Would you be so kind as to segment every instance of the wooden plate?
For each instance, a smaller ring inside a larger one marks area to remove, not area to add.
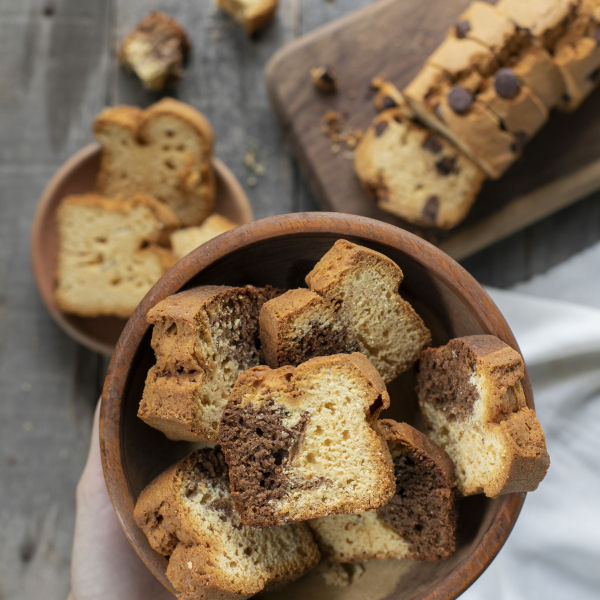
[[[60,327],[70,336],[89,349],[108,355],[112,354],[117,340],[127,320],[116,317],[101,317],[91,318],[63,313],[56,305],[54,299],[54,278],[57,256],[57,243],[56,211],[63,198],[68,195],[88,192],[94,189],[100,162],[100,145],[91,144],[78,152],[63,164],[50,181],[42,195],[34,217],[31,242],[31,256],[34,275],[39,291],[48,310]],[[231,171],[219,159],[213,158],[213,165],[217,181],[216,203],[216,211],[237,224],[250,223],[253,219],[252,211],[244,191]]]
[[[133,520],[133,508],[140,491],[159,473],[189,450],[190,444],[171,441],[136,417],[148,369],[155,363],[145,316],[150,308],[169,295],[192,286],[206,284],[244,285],[271,285],[282,288],[301,287],[305,275],[338,238],[342,237],[370,247],[387,255],[401,266],[405,275],[401,288],[402,295],[409,298],[432,332],[434,344],[443,344],[453,337],[471,334],[490,333],[498,336],[514,348],[518,348],[512,332],[496,306],[476,281],[452,259],[427,242],[394,226],[367,218],[336,213],[300,213],[264,219],[238,228],[210,241],[181,260],[159,280],[142,301],[126,325],[112,358],[103,389],[100,428],[101,455],[108,490],[118,517],[130,542],[146,565],[165,586],[170,589],[165,573],[167,560],[152,550]],[[375,561],[368,563],[366,573],[354,585],[338,589],[324,586],[321,578],[310,574],[298,581],[265,595],[272,598],[325,600],[442,599],[455,598],[480,575],[502,546],[516,520],[524,499],[525,494],[511,494],[491,500],[480,495],[464,499],[460,505],[458,550],[449,560],[434,562],[400,561]],[[417,415],[413,372],[407,372],[389,387],[392,408],[384,415],[414,423]],[[528,405],[534,406],[529,380],[526,375],[523,382]]]
[[[321,121],[327,109],[346,115],[345,130],[366,129],[376,113],[369,85],[374,75],[383,74],[401,89],[411,81],[470,0],[381,0],[361,10],[329,24],[287,45],[272,58],[267,68],[266,77],[271,101],[282,124],[287,139],[322,208],[380,219],[410,230],[437,244],[458,261],[600,189],[600,89],[590,96],[578,110],[571,114],[553,113],[548,123],[526,148],[523,155],[500,180],[486,182],[465,222],[449,232],[419,229],[380,209],[364,191],[354,173],[351,152],[342,150],[333,155],[330,141],[321,130]],[[319,94],[310,81],[309,68],[323,64],[333,65],[341,85],[337,94]]]

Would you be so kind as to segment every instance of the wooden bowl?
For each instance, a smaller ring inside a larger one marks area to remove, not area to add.
[[[90,192],[95,188],[96,179],[100,163],[101,152],[99,144],[91,144],[82,149],[65,162],[54,175],[43,192],[34,217],[31,242],[31,256],[34,275],[39,291],[48,310],[54,319],[63,330],[78,342],[92,350],[108,355],[112,354],[117,340],[126,322],[125,319],[109,316],[92,318],[63,313],[56,305],[54,299],[54,279],[56,267],[58,241],[56,217],[56,212],[63,198],[68,195]],[[253,214],[245,193],[231,171],[219,159],[213,158],[213,165],[217,181],[216,211],[237,224],[244,224],[253,221]]]
[[[384,253],[400,265],[406,275],[401,287],[401,294],[411,301],[432,331],[435,346],[457,336],[487,333],[496,335],[513,347],[518,348],[510,328],[491,299],[475,280],[452,259],[422,239],[389,224],[358,216],[335,213],[308,213],[271,217],[238,228],[211,241],[182,259],[150,290],[126,325],[111,361],[103,390],[100,430],[101,453],[107,486],[116,512],[127,537],[143,561],[159,580],[170,589],[165,573],[167,560],[153,551],[132,518],[134,503],[141,490],[155,476],[189,450],[189,444],[170,441],[161,433],[148,427],[136,415],[147,371],[155,363],[150,343],[150,331],[145,321],[146,311],[170,294],[201,284],[269,284],[282,288],[303,287],[305,275],[338,238],[345,238]],[[479,495],[462,500],[460,506],[458,550],[449,560],[435,562],[395,561],[372,561],[356,584],[340,589],[324,586],[320,578],[311,574],[279,591],[263,595],[275,598],[358,598],[362,600],[455,598],[481,574],[502,546],[514,524],[524,500],[524,494],[511,494],[492,500]],[[416,400],[413,388],[413,373],[406,373],[390,389],[393,407],[383,415],[415,422]],[[523,384],[528,404],[533,407],[531,387],[527,375]]]

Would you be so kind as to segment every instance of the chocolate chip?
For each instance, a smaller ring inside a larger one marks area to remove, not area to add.
[[[451,109],[458,114],[462,114],[468,111],[473,102],[473,96],[471,92],[465,88],[459,85],[454,85],[450,90],[447,97]]]
[[[588,79],[593,82],[595,82],[600,81],[600,67],[598,68],[597,68],[588,75]]]
[[[443,176],[447,176],[458,171],[456,167],[456,157],[451,157],[447,156],[442,158],[435,163],[436,168],[439,174]]]
[[[434,154],[437,154],[442,151],[442,145],[439,136],[434,132],[429,132],[426,137],[422,144],[422,148],[423,148]]]
[[[383,109],[387,109],[392,108],[397,106],[397,101],[396,103],[395,99],[390,96],[385,96],[382,101],[382,107]]]
[[[377,137],[381,136],[388,126],[388,122],[386,121],[380,121],[375,124],[375,133],[376,137]]]
[[[511,144],[511,151],[517,153],[521,152],[528,138],[527,132],[523,131],[518,131],[514,133],[516,141]]]
[[[439,204],[440,200],[438,195],[432,195],[427,199],[426,203],[423,208],[422,213],[423,217],[430,223],[435,224],[437,216],[439,209]]]
[[[519,79],[511,68],[500,68],[497,72],[494,78],[494,86],[497,94],[502,98],[507,99],[511,99],[518,95],[520,88]]]
[[[571,97],[569,94],[565,93],[563,94],[562,94],[561,98],[563,102],[570,102],[571,98]]]
[[[457,22],[455,26],[456,36],[457,38],[462,39],[466,37],[467,33],[471,30],[471,26],[469,20],[462,20]]]

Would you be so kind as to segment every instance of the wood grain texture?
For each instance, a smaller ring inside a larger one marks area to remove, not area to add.
[[[433,49],[442,41],[447,30],[470,0],[437,2],[434,11],[430,2],[383,0],[356,13],[330,24],[281,50],[268,65],[266,77],[273,105],[281,121],[289,143],[322,208],[378,218],[411,230],[438,244],[456,258],[464,258],[600,189],[600,89],[573,115],[553,114],[549,123],[527,148],[523,156],[500,181],[487,182],[466,221],[452,232],[419,229],[380,209],[361,187],[353,169],[352,151],[342,149],[333,154],[331,141],[322,131],[322,122],[327,109],[342,115],[344,131],[365,130],[375,114],[370,81],[376,75],[384,75],[401,89],[411,81]],[[324,64],[332,65],[338,75],[339,89],[337,94],[320,94],[311,83],[308,75],[310,68]]]
[[[332,213],[301,213],[264,219],[229,232],[186,256],[169,271],[142,301],[128,322],[111,361],[102,396],[100,441],[103,465],[110,494],[127,536],[144,562],[165,586],[169,586],[165,573],[166,559],[153,551],[133,519],[133,507],[140,492],[157,474],[189,450],[189,445],[171,441],[138,419],[137,412],[148,370],[155,360],[150,344],[150,330],[146,320],[147,311],[169,295],[192,286],[207,284],[238,285],[242,283],[280,287],[298,287],[306,274],[339,237],[367,246],[388,256],[402,267],[405,276],[401,286],[401,294],[412,302],[432,332],[433,344],[440,345],[457,336],[484,333],[495,334],[518,351],[518,346],[508,325],[491,299],[468,273],[446,255],[412,234],[387,224],[362,217]],[[491,500],[480,495],[460,505],[457,552],[446,561],[420,562],[408,571],[399,570],[397,561],[386,562],[381,577],[393,583],[383,594],[377,581],[365,597],[380,600],[439,600],[457,597],[481,572],[502,546],[517,517],[524,499],[524,494],[510,494]],[[405,405],[416,406],[412,371],[407,371],[390,387],[391,407],[383,417],[406,418]],[[275,599],[301,597],[327,598],[331,591],[318,580],[307,590],[300,581],[268,595]],[[531,388],[527,374],[523,380],[528,405],[534,407]],[[414,423],[416,409],[408,420]]]
[[[0,148],[0,390],[0,596],[1,600],[63,599],[67,596],[74,513],[74,490],[85,459],[94,404],[99,394],[106,366],[105,360],[77,346],[56,327],[38,297],[29,264],[29,233],[38,196],[58,166],[70,155],[92,141],[90,127],[93,117],[106,104],[125,102],[146,106],[158,98],[142,90],[137,81],[118,67],[114,55],[115,43],[151,9],[163,9],[180,19],[193,38],[194,50],[184,78],[174,94],[204,111],[213,124],[217,137],[216,154],[229,166],[246,189],[257,217],[316,208],[314,197],[284,143],[281,128],[268,103],[263,74],[266,62],[283,44],[326,23],[369,4],[369,0],[282,0],[275,22],[256,39],[250,39],[207,0],[160,0],[150,6],[141,0],[4,0],[0,1],[0,127],[3,143]],[[566,209],[472,257],[464,263],[479,280],[491,285],[506,286],[541,272],[600,239],[600,196],[596,195]],[[245,183],[252,174],[244,164],[244,153],[253,142],[258,142],[257,159],[266,165],[266,172],[252,188]]]

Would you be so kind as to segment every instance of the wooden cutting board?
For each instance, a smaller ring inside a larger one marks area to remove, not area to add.
[[[470,0],[382,0],[359,11],[325,26],[287,45],[274,56],[267,67],[266,76],[271,101],[282,124],[287,138],[318,201],[324,209],[363,215],[387,221],[416,232],[437,244],[459,260],[522,228],[527,226],[600,189],[600,89],[595,92],[574,114],[553,114],[546,126],[527,147],[523,156],[500,180],[486,183],[466,221],[450,232],[418,230],[400,219],[378,209],[362,189],[353,171],[352,152],[343,150],[333,153],[331,140],[322,132],[322,120],[328,109],[342,114],[345,130],[365,129],[376,114],[370,82],[375,75],[383,75],[402,89],[414,76],[462,11],[468,6]],[[320,94],[311,84],[309,68],[323,64],[334,66],[341,88],[333,95]]]

